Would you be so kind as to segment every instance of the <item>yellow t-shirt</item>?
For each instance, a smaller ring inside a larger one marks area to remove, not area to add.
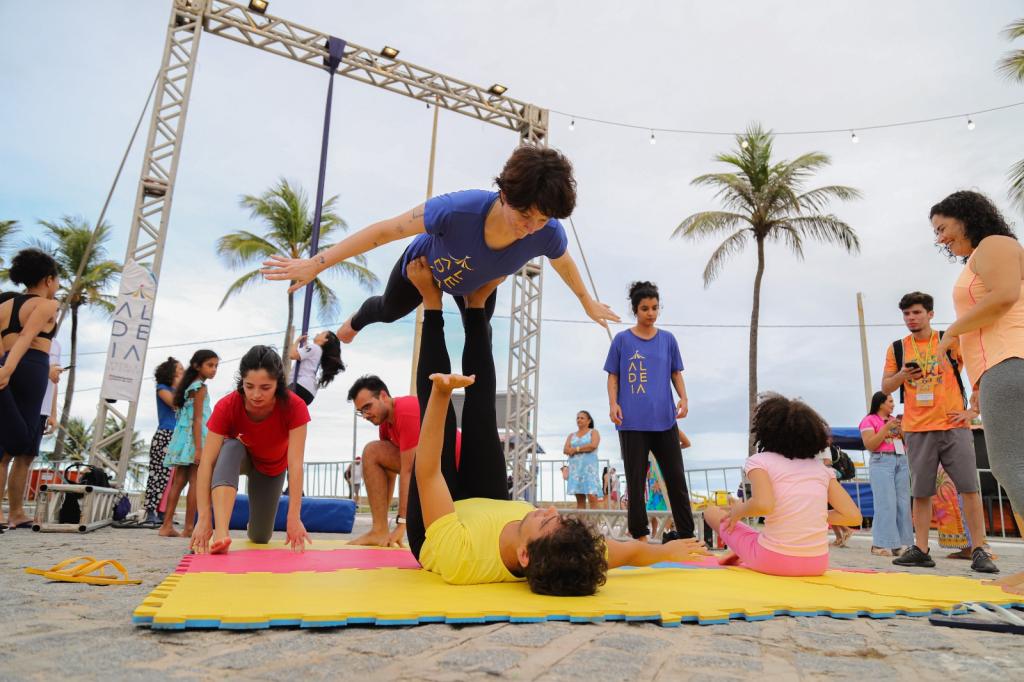
[[[499,549],[499,537],[502,530],[508,523],[519,520],[536,508],[527,502],[474,498],[455,501],[455,511],[436,520],[427,528],[425,540],[420,550],[419,561],[423,568],[440,575],[447,583],[462,585],[517,581],[522,579],[511,574],[503,563]]]

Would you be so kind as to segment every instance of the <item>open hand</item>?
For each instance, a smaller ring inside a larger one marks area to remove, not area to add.
[[[213,532],[211,520],[201,514],[193,530],[190,543],[190,547],[195,554],[207,554],[209,551],[209,543],[212,537]]]
[[[293,551],[300,552],[304,552],[306,543],[311,545],[312,541],[300,519],[296,518],[290,518],[287,520],[286,533],[286,543]]]
[[[406,531],[406,524],[397,524],[394,530],[389,535],[387,546],[400,548],[404,547],[404,542]]]
[[[621,322],[620,318],[609,306],[594,299],[588,297],[583,303],[584,310],[589,317],[603,327],[608,328],[608,321],[615,322]]]
[[[294,293],[314,280],[319,273],[318,264],[311,259],[305,258],[289,258],[279,255],[275,255],[263,262],[264,267],[261,271],[265,278],[273,281],[284,280],[291,281],[292,285],[288,288],[288,293]]]
[[[681,397],[677,404],[676,419],[681,419],[686,417],[688,413],[688,399],[685,397]]]
[[[709,552],[703,542],[695,538],[684,538],[664,543],[665,551],[669,556],[668,560],[680,561],[684,561],[694,555],[708,556]]]

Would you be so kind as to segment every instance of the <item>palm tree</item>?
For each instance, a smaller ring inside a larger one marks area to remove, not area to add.
[[[1024,49],[1016,49],[1006,54],[998,63],[997,71],[1006,77],[1024,84]],[[1010,184],[1009,196],[1012,202],[1024,212],[1024,158],[1014,164],[1011,168],[1008,175]],[[1024,18],[1015,21],[1004,29],[1003,34],[1009,41],[1024,38]]]
[[[801,261],[804,256],[803,245],[806,238],[825,243],[838,244],[851,253],[859,253],[859,240],[853,229],[833,214],[822,213],[831,199],[850,200],[860,198],[860,192],[852,187],[831,185],[808,190],[804,185],[814,173],[830,164],[830,157],[820,152],[805,153],[793,160],[772,161],[773,135],[756,123],[749,126],[745,134],[736,136],[737,150],[717,155],[714,160],[733,166],[734,171],[700,175],[690,184],[715,188],[725,210],[696,213],[684,219],[674,231],[672,236],[695,240],[722,234],[729,234],[711,256],[703,272],[704,287],[708,287],[721,271],[727,258],[740,251],[752,240],[758,249],[749,335],[749,374],[748,408],[751,415],[757,399],[757,349],[760,296],[765,264],[765,243],[782,241]],[[752,436],[748,445],[753,454]]]
[[[53,249],[62,284],[58,297],[68,306],[71,318],[69,369],[65,389],[65,395],[60,422],[61,433],[65,433],[70,415],[75,386],[79,315],[80,308],[96,308],[107,314],[113,313],[115,297],[104,293],[114,281],[120,269],[120,264],[106,258],[105,242],[109,239],[111,227],[106,221],[97,226],[95,240],[92,250],[87,249],[94,230],[84,218],[65,216],[58,222],[39,221],[55,244]],[[57,438],[53,457],[60,460],[65,446],[63,438]],[[84,267],[77,291],[72,295],[71,288],[77,273],[84,260]]]
[[[293,187],[286,179],[280,179],[277,185],[258,196],[244,195],[240,201],[241,206],[249,210],[252,218],[263,222],[266,229],[263,237],[248,230],[241,230],[224,235],[217,241],[217,253],[232,269],[260,263],[271,255],[282,254],[296,259],[308,255],[312,238],[313,213],[306,195],[301,187]],[[338,264],[332,269],[353,278],[360,284],[368,289],[379,283],[376,275],[366,267],[366,257],[360,256]],[[348,226],[333,210],[338,196],[332,196],[324,202],[321,221],[319,249],[323,250],[332,246],[324,240],[335,230],[347,231]],[[314,282],[315,297],[321,317],[338,314],[338,296],[318,277]],[[243,275],[229,287],[218,308],[223,307],[230,297],[240,293],[253,284],[264,281],[259,267]],[[282,354],[288,367],[287,352],[291,344],[291,333],[294,317],[294,293],[288,293],[288,314]]]
[[[0,254],[5,248],[5,243],[17,230],[18,220],[0,220]],[[0,256],[0,281],[6,281],[9,277],[4,259]]]
[[[84,461],[88,460],[92,445],[92,425],[79,417],[71,417],[68,421],[66,431],[62,431],[63,437],[57,439],[57,443],[64,442],[64,448],[61,456],[66,459],[77,461]],[[133,431],[129,456],[129,460],[147,451],[147,444],[137,431]],[[119,438],[103,446],[102,450],[109,459],[116,462],[120,459],[121,439]],[[104,428],[104,438],[114,435],[119,429],[119,425],[112,416],[108,416]],[[55,451],[49,458],[55,461],[60,459]]]

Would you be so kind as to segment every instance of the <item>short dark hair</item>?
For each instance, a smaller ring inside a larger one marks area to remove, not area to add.
[[[530,590],[537,594],[557,596],[588,596],[593,594],[606,582],[607,566],[605,541],[604,537],[583,520],[574,516],[565,516],[556,530],[548,535],[532,540],[527,546],[529,561],[524,571]]]
[[[59,270],[55,259],[49,254],[38,248],[31,247],[23,249],[16,254],[12,260],[8,275],[12,282],[28,287],[33,287],[49,277],[59,277]]]
[[[882,404],[888,399],[889,395],[881,391],[878,391],[873,394],[871,401],[869,413],[871,415],[877,415]]]
[[[511,207],[524,211],[534,207],[548,218],[566,218],[572,214],[576,203],[576,185],[571,162],[557,150],[529,145],[523,145],[516,149],[506,162],[501,173],[494,181]]]
[[[391,395],[390,391],[384,382],[377,375],[365,375],[358,378],[351,386],[348,393],[348,401],[353,401],[360,391],[365,389],[370,391],[376,398],[383,391]]]
[[[904,311],[912,306],[920,304],[924,307],[927,312],[932,312],[934,308],[934,300],[931,295],[923,292],[916,291],[905,294],[900,300],[898,306],[901,311]]]
[[[586,410],[580,410],[577,414],[586,414],[588,421],[588,428],[592,429],[596,427],[595,426],[594,420],[591,414]]]
[[[824,419],[812,408],[799,399],[790,399],[775,393],[761,394],[761,399],[755,408],[752,418],[751,431],[759,451],[773,452],[790,459],[809,459],[828,448],[830,437],[830,430]]]
[[[214,358],[219,358],[216,352],[208,349],[200,349],[193,354],[185,370],[181,380],[175,390],[173,402],[176,408],[180,408],[184,407],[186,399],[186,392],[188,388],[199,376],[199,368],[207,361]]]
[[[1016,235],[1010,228],[1007,222],[991,200],[983,194],[975,191],[958,191],[951,194],[931,208],[929,218],[941,215],[959,220],[964,226],[965,234],[975,249],[985,237],[995,235],[1008,236],[1016,239]],[[955,257],[946,246],[945,251],[951,258]]]
[[[639,305],[642,300],[646,298],[654,298],[660,301],[660,296],[658,288],[654,283],[647,281],[636,281],[630,284],[628,295],[633,313],[636,314]]]
[[[154,376],[157,383],[169,386],[173,384],[177,367],[180,363],[175,357],[169,357],[157,366],[154,371]]]

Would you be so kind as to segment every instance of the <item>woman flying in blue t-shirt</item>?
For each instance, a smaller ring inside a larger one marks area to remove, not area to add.
[[[586,315],[603,326],[620,319],[609,307],[590,297],[567,247],[567,235],[558,219],[570,216],[575,206],[575,183],[570,162],[558,151],[523,145],[514,152],[495,181],[500,191],[470,190],[437,196],[400,216],[368,226],[312,258],[298,259],[274,256],[264,263],[267,280],[291,280],[290,293],[303,287],[329,267],[393,241],[417,235],[392,270],[383,295],[371,297],[337,330],[338,339],[349,344],[363,327],[374,322],[394,322],[415,309],[421,303],[421,295],[405,276],[408,262],[425,256],[440,290],[454,296],[460,309],[464,309],[464,297],[488,282],[515,273],[535,257],[547,256],[559,275],[580,300]],[[485,303],[488,319],[494,313],[496,290]]]

